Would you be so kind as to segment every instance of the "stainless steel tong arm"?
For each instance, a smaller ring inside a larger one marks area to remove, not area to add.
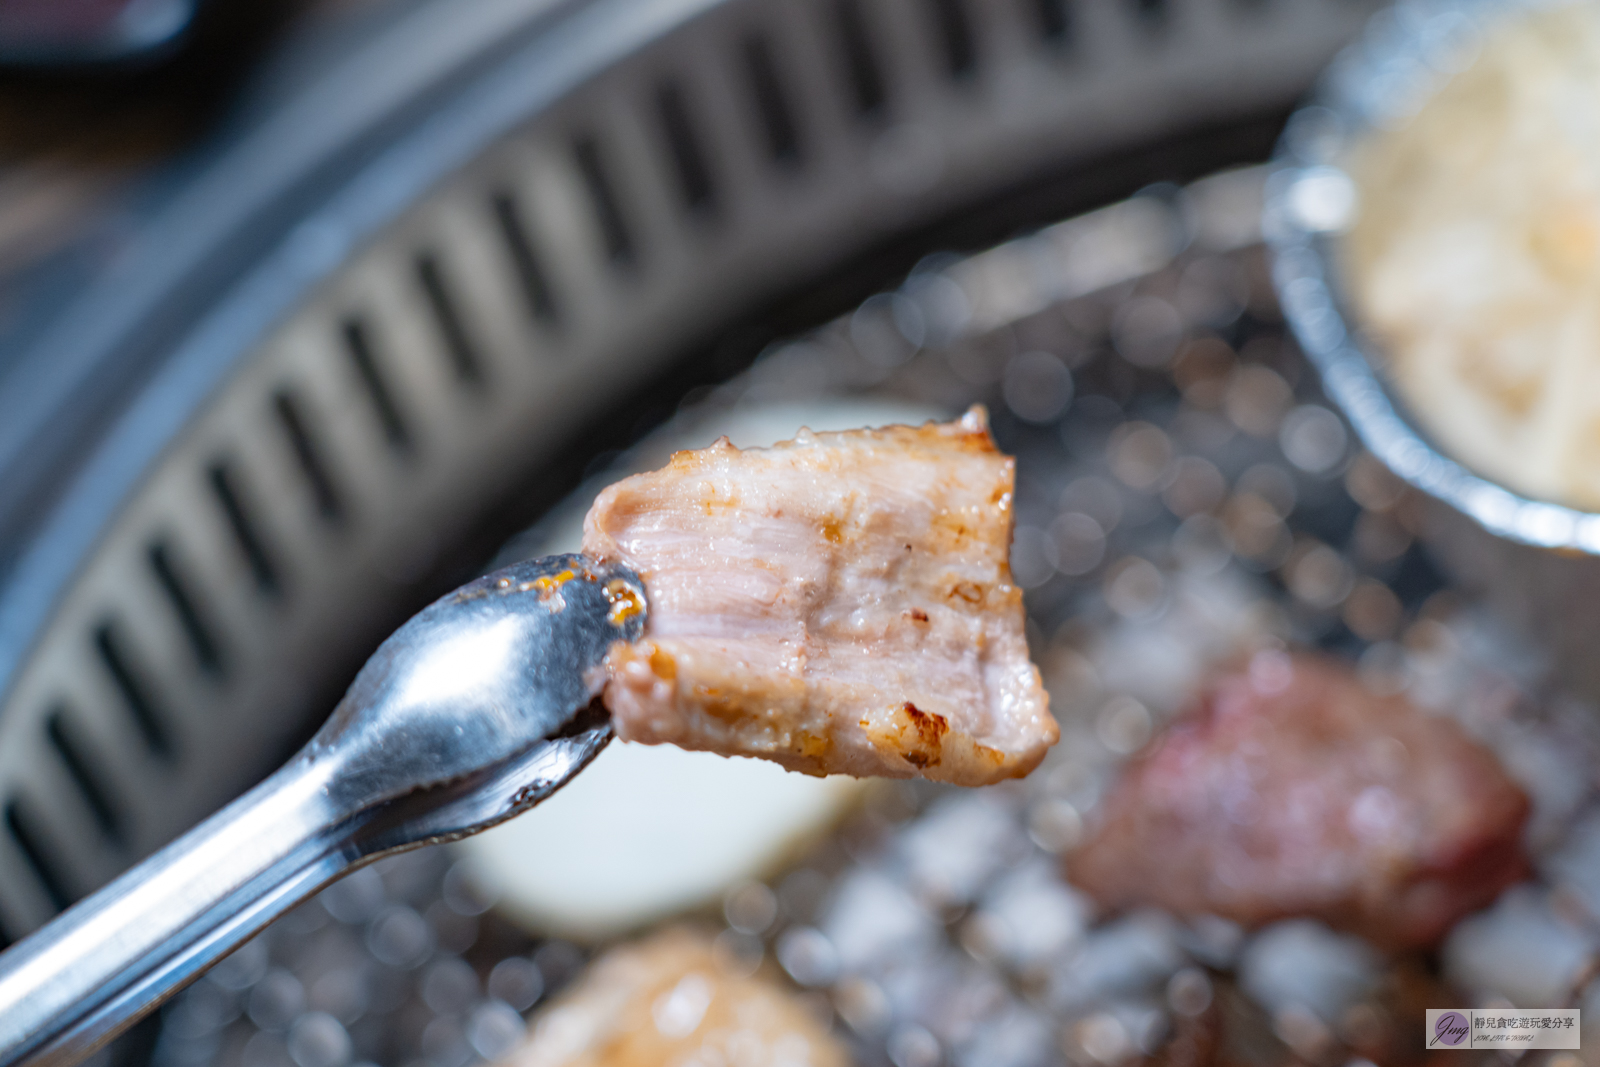
[[[635,640],[644,626],[645,596],[637,575],[576,556],[558,556],[518,565],[465,586],[421,612],[380,646],[324,728],[288,765],[190,832],[0,955],[0,1067],[77,1063],[294,905],[355,867],[391,852],[475,833],[538,803],[583,767],[610,739],[609,722],[593,703],[606,650],[617,640]]]

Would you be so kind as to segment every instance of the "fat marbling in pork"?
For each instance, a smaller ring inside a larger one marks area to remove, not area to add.
[[[631,565],[645,581],[651,612],[641,641],[613,647],[604,699],[622,739],[769,759],[804,773],[927,778],[974,786],[1027,774],[1059,736],[1037,671],[1028,657],[1021,594],[1006,564],[1013,519],[1014,461],[996,450],[981,407],[951,423],[800,435],[773,448],[740,450],[723,438],[704,450],[678,452],[664,469],[623,479],[600,494],[586,520],[583,551],[594,558]]]

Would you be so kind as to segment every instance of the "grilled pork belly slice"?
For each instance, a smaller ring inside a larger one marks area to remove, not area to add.
[[[1380,696],[1368,690],[1350,668],[1322,657],[1262,652],[1244,669],[1219,677],[1191,710],[1128,767],[1102,806],[1103,822],[1067,863],[1071,881],[1113,909],[1152,905],[1183,914],[1213,913],[1253,927],[1290,916],[1312,916],[1393,947],[1426,946],[1530,872],[1520,838],[1531,804],[1492,752],[1472,740],[1452,719],[1423,712],[1401,695]]]
[[[770,759],[804,773],[917,777],[976,786],[1028,773],[1059,735],[1037,672],[1027,656],[1021,592],[1008,573],[1015,461],[997,452],[980,407],[953,423],[800,435],[769,449],[737,450],[725,438],[703,450],[678,452],[665,469],[628,478],[600,493],[585,522],[584,553],[633,567],[645,581],[651,609],[643,640],[612,649],[604,700],[622,739]]]

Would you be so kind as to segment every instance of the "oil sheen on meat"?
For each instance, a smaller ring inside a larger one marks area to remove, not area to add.
[[[1038,672],[1027,656],[1021,590],[1011,581],[1007,559],[1013,516],[1014,460],[997,452],[980,407],[953,423],[800,435],[769,449],[737,450],[725,438],[703,450],[678,452],[665,469],[624,479],[601,493],[586,520],[583,551],[596,559],[626,562],[644,578],[651,604],[644,639],[612,649],[604,699],[622,739],[770,759],[804,773],[927,778],[973,786],[1022,775],[1035,767],[1058,734]]]

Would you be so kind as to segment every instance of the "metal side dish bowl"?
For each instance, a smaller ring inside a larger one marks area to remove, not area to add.
[[[1544,471],[1506,473],[1521,457],[1486,457],[1491,441],[1463,441],[1462,433],[1438,433],[1442,421],[1469,425],[1454,397],[1400,380],[1398,345],[1364,314],[1363,291],[1352,233],[1389,189],[1364,186],[1359,167],[1361,153],[1380,140],[1420,136],[1418,118],[1449,84],[1482,61],[1499,36],[1541,18],[1559,17],[1565,5],[1529,0],[1474,2],[1408,0],[1373,17],[1364,35],[1341,53],[1285,128],[1266,185],[1263,230],[1272,258],[1272,277],[1286,320],[1322,379],[1324,391],[1341,409],[1368,450],[1428,499],[1424,538],[1456,583],[1486,594],[1499,612],[1548,649],[1565,681],[1587,696],[1600,692],[1600,671],[1586,654],[1584,636],[1600,623],[1600,508],[1574,494],[1527,490]],[[1517,160],[1478,157],[1457,172],[1474,176],[1491,166],[1515,170]],[[1498,221],[1487,211],[1480,220],[1491,229]],[[1439,153],[1436,143],[1413,150]],[[1437,309],[1441,328],[1449,310]],[[1449,352],[1448,339],[1433,351]]]

